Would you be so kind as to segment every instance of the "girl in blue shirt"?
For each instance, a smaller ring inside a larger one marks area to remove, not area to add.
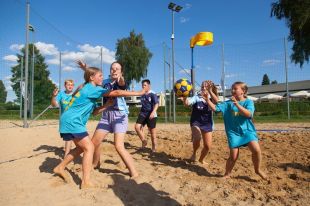
[[[201,138],[203,141],[203,147],[198,161],[204,165],[204,159],[210,151],[212,144],[213,119],[213,112],[209,107],[205,98],[202,94],[207,90],[213,90],[214,95],[212,99],[215,104],[218,100],[217,95],[217,89],[215,85],[210,81],[203,81],[201,85],[201,93],[197,94],[192,97],[184,98],[182,99],[184,106],[192,106],[192,111],[190,121],[192,136],[193,149],[193,153],[191,157],[191,161],[196,161],[196,153],[200,146]]]
[[[90,180],[90,172],[92,168],[92,164],[94,151],[94,145],[88,135],[86,128],[86,124],[90,115],[93,111],[96,105],[96,100],[103,95],[108,97],[131,96],[137,96],[142,95],[146,92],[144,91],[139,92],[119,90],[109,91],[101,86],[103,78],[102,73],[97,67],[87,67],[85,70],[84,77],[85,81],[84,85],[80,87],[73,93],[72,98],[61,117],[60,122],[60,134],[64,140],[73,140],[76,146],[76,148],[70,151],[70,152],[59,165],[56,166],[53,171],[67,182],[70,180],[65,172],[65,168],[71,161],[82,153],[83,153],[82,167],[83,173],[81,185],[81,188],[94,187]],[[104,105],[101,111],[105,109],[110,105]]]
[[[239,154],[239,148],[243,146],[248,146],[248,147],[252,153],[252,159],[255,171],[262,179],[266,179],[268,177],[260,170],[261,158],[261,150],[258,141],[257,133],[252,120],[254,112],[254,102],[246,97],[248,89],[247,85],[242,82],[235,82],[231,88],[232,95],[231,100],[216,104],[216,105],[207,98],[207,102],[210,107],[213,111],[222,112],[224,121],[225,129],[227,137],[230,150],[230,154],[227,160],[226,165],[226,170],[223,178],[229,178],[231,174],[233,168],[238,158]],[[208,92],[205,92],[204,96],[208,95]]]
[[[61,114],[63,113],[66,107],[69,103],[71,101],[73,89],[74,87],[74,81],[69,79],[67,80],[65,80],[64,87],[65,87],[65,91],[59,92],[59,90],[57,87],[53,92],[53,93],[51,101],[51,105],[54,107],[55,107],[59,106],[61,110]],[[72,144],[72,140],[68,141],[65,141],[65,152],[64,156],[65,156],[70,152]]]

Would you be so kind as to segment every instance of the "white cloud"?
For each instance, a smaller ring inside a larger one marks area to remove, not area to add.
[[[191,72],[191,70],[189,69],[182,69],[182,71],[181,69],[179,73],[182,74],[190,74]]]
[[[191,8],[193,6],[191,4],[187,3],[186,2],[184,9],[185,10],[187,10]]]
[[[24,44],[19,44],[21,45],[17,44],[12,44],[10,47],[11,50],[14,51],[20,51],[24,46]]]
[[[18,58],[16,55],[6,55],[8,56],[4,56],[3,59],[3,60],[11,62],[17,62]]]
[[[69,66],[65,66],[64,68],[63,66],[63,71],[70,71],[68,72],[76,70],[76,68]]]
[[[181,23],[185,23],[189,21],[190,19],[191,18],[181,17],[180,16],[180,21]]]
[[[233,78],[238,76],[238,74],[234,74],[233,73],[229,74],[225,74],[225,77],[228,78]]]
[[[277,64],[281,62],[280,60],[274,59],[266,59],[268,60],[264,60],[262,63],[262,66],[272,66]]]
[[[47,64],[58,65],[59,65],[59,58],[55,58],[53,59],[47,59],[46,62]]]
[[[39,42],[35,43],[35,46],[39,49],[41,54],[44,55],[55,55],[59,54],[59,52],[57,46],[56,48],[54,44],[50,44],[42,42]]]

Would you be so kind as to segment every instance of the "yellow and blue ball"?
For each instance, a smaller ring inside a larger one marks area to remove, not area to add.
[[[189,96],[190,93],[192,89],[192,84],[189,80],[182,78],[184,79],[180,79],[175,82],[174,87],[175,94],[179,97],[185,97]]]

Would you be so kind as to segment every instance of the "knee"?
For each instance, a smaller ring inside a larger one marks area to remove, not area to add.
[[[211,144],[204,144],[204,148],[207,150],[210,150],[212,146]]]
[[[93,143],[91,142],[87,144],[87,146],[86,144],[84,148],[84,152],[89,152],[93,153],[94,152],[94,148],[95,148]]]
[[[230,155],[229,160],[229,161],[234,162],[236,162],[238,158],[238,155]]]
[[[135,124],[135,131],[138,132],[140,131],[140,126],[137,124]]]

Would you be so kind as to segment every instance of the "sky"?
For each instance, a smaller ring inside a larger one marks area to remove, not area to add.
[[[129,0],[30,0],[30,24],[35,28],[35,32],[30,33],[29,41],[34,43],[45,58],[50,74],[50,78],[57,86],[59,82],[59,53],[61,52],[62,61],[61,82],[69,78],[75,80],[76,85],[82,83],[82,73],[75,65],[76,59],[81,59],[90,65],[100,67],[100,50],[102,50],[103,74],[107,77],[110,65],[115,59],[116,40],[128,37],[131,30],[143,35],[146,45],[153,55],[148,66],[148,72],[146,78],[150,79],[153,91],[160,92],[172,85],[171,43],[172,23],[172,12],[168,8],[169,0]],[[232,82],[239,80],[244,81],[251,86],[260,85],[263,75],[267,73],[271,81],[275,80],[280,83],[285,81],[285,61],[284,38],[288,36],[289,32],[284,20],[279,20],[270,17],[270,13],[272,0],[237,0],[233,1],[223,0],[174,0],[173,2],[184,7],[180,12],[174,14],[175,48],[175,80],[182,78],[190,79],[189,73],[191,66],[191,50],[189,46],[190,38],[199,32],[209,31],[213,33],[213,44],[203,47],[196,46],[193,51],[196,84],[200,84],[202,80],[209,79],[220,85],[222,68],[225,67],[225,86],[229,87]],[[25,43],[26,5],[26,0],[0,0],[0,68],[0,79],[4,81],[8,94],[7,102],[16,99],[9,80],[11,76],[10,67],[16,65],[16,55]],[[310,76],[310,64],[305,64],[302,69],[290,62],[288,57],[288,73],[289,81],[309,80]],[[287,42],[287,56],[291,54],[292,42]],[[133,86],[137,90],[141,88],[140,81]]]

